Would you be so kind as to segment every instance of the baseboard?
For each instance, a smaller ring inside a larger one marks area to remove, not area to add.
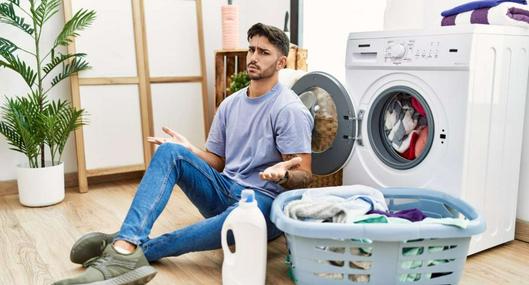
[[[8,180],[10,181],[1,181],[0,184],[0,196],[7,195],[15,194],[18,192],[17,189],[17,185],[16,181],[12,180]]]
[[[142,177],[144,172],[142,171],[138,171],[134,172],[114,174],[110,175],[91,177],[88,178],[89,185],[112,182],[124,180],[138,179]],[[17,184],[16,180],[9,180],[7,181],[0,181],[0,196],[18,194]],[[75,171],[74,173],[65,173],[65,188],[78,188],[78,175]]]
[[[529,222],[519,219],[517,219],[516,222],[515,235],[515,239],[520,240],[525,242],[529,242]]]

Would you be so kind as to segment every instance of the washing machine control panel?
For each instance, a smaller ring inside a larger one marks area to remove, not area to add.
[[[369,66],[386,66],[420,68],[435,68],[442,67],[464,69],[468,67],[470,59],[470,51],[472,47],[472,37],[465,34],[444,34],[432,36],[426,36],[422,35],[416,36],[383,37],[377,38],[368,37],[364,38],[355,38],[355,34],[352,34],[348,42],[347,59],[347,67],[355,68]]]
[[[402,40],[400,41],[390,40],[386,42],[385,55],[385,62],[390,62],[394,64],[401,64],[405,62],[409,62],[419,60],[426,60],[437,59],[439,56],[439,51],[440,41],[419,42],[418,44],[415,40]]]

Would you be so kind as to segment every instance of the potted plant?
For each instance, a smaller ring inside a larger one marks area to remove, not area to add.
[[[250,81],[249,74],[245,71],[241,71],[241,72],[234,74],[230,77],[230,81],[229,88],[227,88],[227,91],[231,94],[249,85]]]
[[[23,153],[28,161],[17,166],[17,179],[20,203],[27,206],[44,206],[58,203],[64,199],[64,169],[61,157],[68,138],[72,131],[85,124],[85,111],[76,109],[70,102],[63,100],[52,100],[48,97],[49,93],[61,81],[78,72],[90,68],[85,58],[86,54],[80,53],[71,54],[64,52],[65,48],[80,31],[91,25],[95,18],[95,11],[87,10],[78,10],[70,20],[66,22],[49,50],[43,51],[41,38],[45,24],[60,11],[61,0],[28,0],[23,3],[18,0],[2,0],[0,4],[0,23],[13,26],[32,39],[33,47],[29,48],[17,45],[0,34],[0,68],[7,68],[20,75],[29,88],[27,95],[10,98],[6,97],[0,109],[0,133],[6,138],[11,150]],[[21,54],[31,60],[23,60]]]

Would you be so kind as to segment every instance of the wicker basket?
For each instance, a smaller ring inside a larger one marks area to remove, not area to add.
[[[339,186],[343,184],[343,172],[344,171],[340,170],[339,171],[335,173],[330,175],[324,176],[313,175],[313,179],[311,183],[309,184],[308,188],[326,187],[333,186]]]

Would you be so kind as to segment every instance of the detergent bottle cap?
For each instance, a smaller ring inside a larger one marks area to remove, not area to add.
[[[243,203],[250,203],[254,202],[255,198],[255,194],[253,190],[249,189],[246,189],[241,192],[241,198],[240,202]]]

